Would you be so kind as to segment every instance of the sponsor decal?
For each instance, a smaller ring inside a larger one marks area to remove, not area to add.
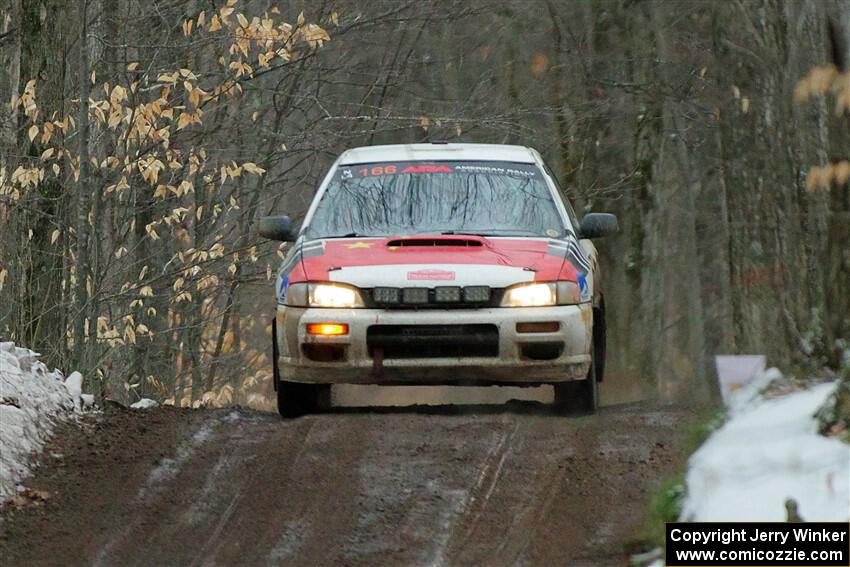
[[[577,275],[577,282],[579,287],[580,293],[580,298],[582,301],[590,299],[590,291],[586,276],[584,273],[578,272]]]
[[[454,171],[451,167],[443,165],[435,166],[437,165],[420,165],[416,166],[408,166],[401,172],[405,174],[414,173],[450,173]]]
[[[278,288],[278,297],[279,303],[284,303],[286,298],[287,291],[289,283],[289,274],[285,274],[280,280]]]
[[[419,281],[424,280],[433,280],[450,281],[455,279],[455,273],[456,272],[436,269],[426,269],[422,270],[412,271],[407,273],[407,279]]]
[[[369,243],[360,241],[353,243],[345,244],[345,247],[349,249],[367,249],[371,247],[373,243]]]

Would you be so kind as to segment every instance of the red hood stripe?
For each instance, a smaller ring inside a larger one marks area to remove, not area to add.
[[[390,242],[412,239],[404,238],[333,239],[324,241],[324,250],[316,246],[319,241],[305,243],[301,269],[294,269],[289,277],[291,282],[309,280],[327,280],[329,269],[344,267],[409,264],[438,266],[442,265],[463,264],[500,265],[527,268],[535,271],[535,281],[549,281],[560,279],[576,280],[576,270],[569,262],[565,262],[563,256],[548,254],[548,240],[531,238],[511,239],[494,239],[463,235],[416,236],[415,240],[462,240],[478,243],[482,245],[387,246]]]

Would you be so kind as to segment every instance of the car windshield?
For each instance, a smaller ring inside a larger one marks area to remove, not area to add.
[[[541,236],[556,237],[564,234],[564,224],[540,170],[536,165],[510,162],[432,161],[359,164],[339,167],[325,192],[305,233],[308,238],[326,238],[350,236],[391,236],[405,234],[443,233],[448,234],[468,233],[498,236]]]

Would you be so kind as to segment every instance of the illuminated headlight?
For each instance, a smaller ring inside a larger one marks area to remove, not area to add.
[[[557,291],[554,283],[534,283],[532,284],[524,284],[512,287],[505,291],[502,301],[502,306],[507,307],[516,307],[547,306],[556,305],[557,299]]]
[[[292,285],[287,289],[286,303],[291,306],[330,308],[363,308],[364,304],[358,290],[354,287],[331,283],[301,283]]]
[[[539,283],[521,284],[508,288],[502,298],[501,307],[529,307],[538,306],[571,305],[580,303],[580,293],[578,285],[574,282],[564,281]]]

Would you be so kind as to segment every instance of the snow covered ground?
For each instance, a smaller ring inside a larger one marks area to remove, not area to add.
[[[66,378],[57,370],[50,372],[44,364],[38,360],[39,355],[29,349],[17,347],[12,342],[1,342],[0,347],[0,503],[15,494],[17,483],[29,473],[29,461],[39,451],[57,423],[93,404],[93,397],[82,393],[82,376],[77,372],[73,372]]]
[[[806,521],[850,521],[850,444],[817,434],[818,425],[814,415],[836,388],[834,383],[823,384],[768,400],[759,393],[767,384],[781,376],[775,368],[737,395],[730,407],[730,418],[690,457],[686,478],[686,495],[681,519],[692,521],[786,521],[786,499],[796,500],[799,516]]]

